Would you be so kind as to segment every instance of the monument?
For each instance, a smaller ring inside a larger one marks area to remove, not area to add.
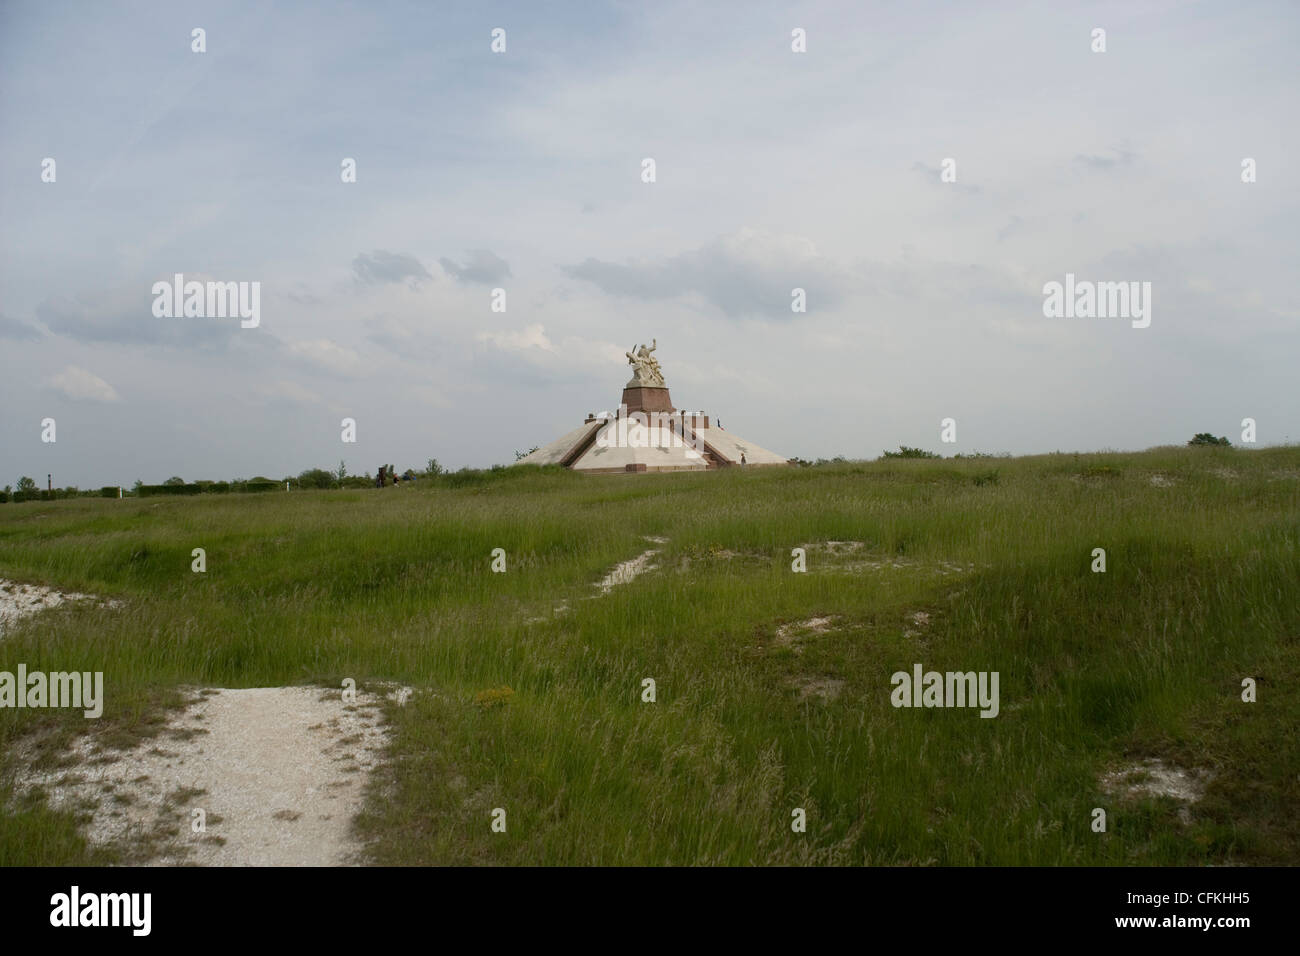
[[[627,408],[669,412],[673,411],[667,387],[658,362],[652,354],[657,348],[657,341],[653,340],[649,347],[642,345],[626,354],[630,363],[634,366],[632,378],[624,388],[622,402]]]
[[[691,412],[675,409],[660,364],[653,354],[657,349],[657,339],[648,346],[642,344],[625,353],[632,368],[632,378],[625,384],[618,412],[589,413],[581,426],[519,460],[517,464],[555,464],[586,473],[598,474],[711,470],[729,467],[756,467],[789,464],[787,459],[723,429],[704,412]]]

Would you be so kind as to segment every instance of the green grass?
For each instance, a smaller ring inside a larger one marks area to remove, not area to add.
[[[1203,448],[989,460],[889,461],[784,469],[596,478],[550,469],[512,469],[395,489],[135,500],[86,499],[0,506],[0,576],[123,599],[116,612],[72,605],[26,620],[0,641],[0,670],[104,670],[107,701],[100,729],[127,744],[153,729],[180,685],[234,687],[394,680],[418,689],[406,706],[388,705],[395,742],[358,823],[377,862],[403,864],[1296,864],[1300,854],[1300,447],[1249,451]],[[68,817],[0,783],[0,864],[98,862]],[[1001,715],[982,720],[974,709],[893,709],[889,675],[919,662],[930,670],[999,671]],[[1170,799],[1123,800],[1100,790],[1099,775],[1149,756],[1215,773],[1187,823]],[[77,713],[0,709],[0,769],[11,780],[19,741],[43,740],[45,755],[87,724]],[[658,569],[597,599],[594,585],[611,567],[656,546]],[[863,542],[855,551],[808,550],[808,573],[791,572],[791,548],[832,540]],[[834,629],[783,645],[778,626],[832,616]],[[811,680],[842,681],[838,698],[800,694]],[[1242,678],[1258,680],[1258,702],[1241,702]],[[792,808],[806,808],[807,833],[790,832]],[[190,572],[193,548],[206,548],[207,574]],[[508,810],[506,834],[489,829],[494,807]],[[1107,833],[1091,832],[1093,807],[1107,809]],[[492,549],[506,550],[507,573],[490,572]],[[657,703],[641,702],[641,680],[657,681]],[[1106,549],[1107,573],[1090,572],[1095,547]]]

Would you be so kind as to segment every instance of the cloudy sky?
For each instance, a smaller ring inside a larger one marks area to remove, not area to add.
[[[652,338],[677,406],[707,411],[736,433],[786,455],[872,457],[903,442],[949,453],[1140,449],[1210,431],[1239,441],[1243,417],[1256,418],[1260,444],[1300,441],[1299,8],[1293,3],[674,3],[44,3],[0,2],[0,485],[51,472],[59,486],[297,473],[316,466],[491,465],[575,427],[588,412],[615,407],[629,372],[623,352]],[[1069,273],[1082,280],[1151,282],[1151,326],[1139,330],[1123,318],[1045,318],[1043,285]],[[214,317],[156,318],[152,285],[181,272],[188,279],[261,283],[260,326]],[[940,443],[940,421],[957,420],[957,444]],[[41,419],[57,420],[57,443],[41,443]],[[357,420],[357,443],[340,441],[343,417]],[[792,312],[792,289],[806,290],[807,312]],[[1243,159],[1255,159],[1257,182],[1242,183]],[[356,160],[356,183],[341,181],[344,158]],[[806,53],[791,51],[794,29],[806,30]],[[206,53],[192,52],[194,27],[205,30]],[[506,52],[491,51],[493,29],[505,30]],[[492,311],[493,289],[506,289],[506,311]],[[945,158],[955,160],[956,182],[941,181]],[[1093,52],[1093,29],[1105,29],[1105,53]]]

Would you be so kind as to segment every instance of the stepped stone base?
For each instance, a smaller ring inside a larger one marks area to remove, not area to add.
[[[674,412],[668,387],[630,386],[624,389],[622,395],[622,404],[626,406],[629,412],[635,411],[658,412]]]

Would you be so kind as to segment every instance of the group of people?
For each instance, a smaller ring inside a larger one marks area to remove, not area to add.
[[[402,481],[413,482],[417,479],[413,470],[409,469],[399,477],[395,472],[394,467],[390,464],[384,464],[378,469],[375,480],[375,487],[382,488],[389,484],[395,487]]]

